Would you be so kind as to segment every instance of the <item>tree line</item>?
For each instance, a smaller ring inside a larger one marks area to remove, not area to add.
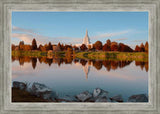
[[[89,45],[87,46],[84,44],[83,44],[79,47],[78,47],[75,45],[71,46],[73,45],[64,44],[66,45],[59,43],[57,44],[59,45],[52,45],[50,41],[49,43],[44,45],[40,44],[41,45],[37,46],[37,41],[36,43],[35,37],[32,41],[32,45],[24,44],[24,41],[20,41],[19,44],[20,45],[16,45],[12,44],[12,50],[21,50],[28,51],[32,50],[47,51],[51,50],[56,51],[56,50],[61,51],[73,50],[78,51],[111,51],[128,52],[148,52],[149,46],[147,41],[145,44],[145,46],[142,42],[140,46],[136,45],[135,49],[133,49],[127,45],[122,43],[118,43],[114,41],[112,43],[109,38],[104,45],[103,45],[101,41],[96,41],[93,45]]]

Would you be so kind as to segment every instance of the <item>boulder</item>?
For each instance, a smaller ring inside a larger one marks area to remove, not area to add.
[[[118,102],[123,102],[123,99],[121,95],[115,95],[117,96],[110,97],[110,99],[113,103],[115,101]]]
[[[133,95],[128,98],[128,102],[148,102],[148,97],[144,94],[139,94],[137,95]]]
[[[103,90],[99,88],[95,88],[93,92],[93,98],[95,102],[108,102],[108,92]]]
[[[40,92],[44,92],[53,91],[51,89],[46,86],[46,85],[35,82],[34,82],[32,86],[32,91],[36,93]]]
[[[63,97],[60,97],[56,100],[59,102],[77,102],[77,99],[73,96],[71,96],[67,95]]]
[[[97,97],[95,101],[96,102],[107,102],[107,97]]]
[[[16,88],[21,89],[19,90],[24,90],[28,87],[27,86],[26,84],[22,82],[14,81],[13,83],[13,87]]]
[[[108,95],[108,92],[103,90],[99,88],[96,88],[95,90],[94,88],[93,95],[94,98],[101,97],[106,97],[107,99]]]
[[[78,100],[84,102],[92,97],[92,95],[87,91],[85,91],[75,96]]]
[[[39,97],[42,97],[43,99],[52,100],[54,101],[57,97],[57,96],[56,92],[53,91],[45,85],[43,84],[38,83],[34,82],[31,89],[32,94],[33,94]]]

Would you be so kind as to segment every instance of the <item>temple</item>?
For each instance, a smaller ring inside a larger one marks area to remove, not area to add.
[[[83,40],[83,45],[84,43],[87,47],[90,43],[90,40],[88,35],[88,31],[86,29],[86,34]]]

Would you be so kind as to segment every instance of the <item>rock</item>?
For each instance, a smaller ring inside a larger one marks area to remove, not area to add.
[[[51,89],[46,86],[46,85],[34,82],[32,86],[32,91],[36,93],[38,92],[42,92],[53,91]]]
[[[77,102],[77,99],[76,98],[72,96],[66,95],[66,96],[58,98],[57,101],[60,102]]]
[[[95,88],[93,92],[93,97],[95,102],[108,102],[108,92],[103,90],[99,88]]]
[[[144,94],[139,94],[137,95],[133,95],[128,98],[128,102],[148,102],[148,97]]]
[[[97,102],[107,102],[107,97],[99,97],[94,101]]]
[[[13,83],[13,87],[17,88],[21,90],[25,90],[27,87],[27,85],[26,84],[22,82],[14,81]]]
[[[107,99],[108,95],[108,92],[103,90],[99,88],[96,88],[95,90],[94,88],[93,95],[94,98],[99,97],[106,97]]]
[[[42,97],[44,99],[55,101],[55,100],[57,97],[57,96],[56,92],[53,91],[45,85],[44,84],[36,83],[34,82],[31,89],[32,94],[37,95],[35,96]]]
[[[76,97],[78,100],[83,102],[91,98],[93,96],[87,91],[81,93],[77,95],[76,96]]]
[[[123,99],[121,95],[117,95],[113,97],[110,97],[110,99],[113,103],[115,101],[118,102],[123,102]]]

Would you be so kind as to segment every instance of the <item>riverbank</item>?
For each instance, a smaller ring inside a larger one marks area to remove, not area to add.
[[[111,60],[126,61],[134,61],[132,60],[139,61],[144,61],[142,62],[148,61],[148,53],[142,52],[78,52],[77,54],[76,52],[76,57],[81,59],[85,59],[98,60]]]
[[[28,92],[24,90],[22,90],[18,88],[12,87],[12,102],[49,102],[51,101],[47,100],[44,99],[31,94],[31,93]]]
[[[148,53],[144,52],[107,52],[101,51],[93,52],[89,52],[85,51],[87,52],[76,52],[70,56],[73,56],[80,59],[97,60],[111,60],[128,61],[139,61],[143,62],[148,61]],[[64,51],[60,51],[56,52],[48,51],[49,52],[45,51],[44,52],[40,51],[12,51],[12,56],[21,56],[38,57],[50,57],[48,58],[57,57],[61,58],[65,57],[66,52]]]
[[[114,96],[109,97],[109,92],[100,88],[95,88],[92,92],[86,91],[88,90],[79,93],[79,94],[72,96],[66,95],[63,97],[58,96],[57,92],[54,91],[48,87],[46,85],[35,82],[29,87],[26,83],[15,81],[13,82],[12,93],[12,102],[148,102],[148,98],[147,95],[143,94],[139,94],[130,96],[127,101],[124,101],[123,96],[119,94]]]

